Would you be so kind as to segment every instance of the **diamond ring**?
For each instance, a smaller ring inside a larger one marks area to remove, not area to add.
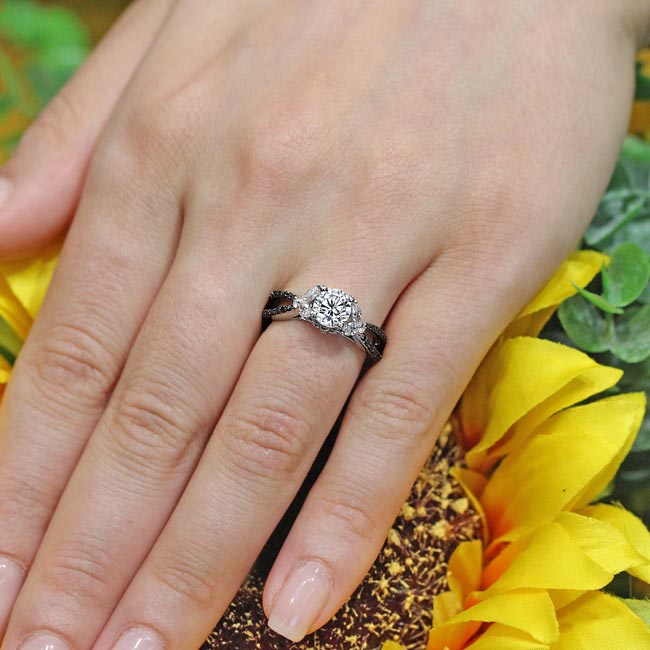
[[[311,323],[322,331],[341,335],[353,342],[365,351],[369,361],[375,362],[381,359],[387,338],[382,329],[377,326],[362,320],[360,308],[355,298],[339,289],[316,285],[300,296],[289,291],[277,290],[271,293],[262,314],[263,324],[273,320],[300,319]]]

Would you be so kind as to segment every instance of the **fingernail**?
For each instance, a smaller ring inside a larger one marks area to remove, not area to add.
[[[123,633],[113,647],[113,650],[164,650],[164,644],[158,635],[152,631],[144,628],[132,628]]]
[[[7,202],[13,189],[13,183],[8,179],[4,177],[0,176],[0,208]]]
[[[268,623],[269,627],[279,634],[295,642],[302,640],[310,630],[330,596],[332,589],[332,578],[323,566],[316,562],[310,561],[296,566],[285,582],[273,606]]]
[[[25,642],[21,645],[20,650],[69,650],[68,644],[59,637],[50,633],[37,633],[27,638]]]
[[[24,574],[15,562],[1,557],[0,562],[0,636],[8,621],[12,609],[21,587],[24,580]]]

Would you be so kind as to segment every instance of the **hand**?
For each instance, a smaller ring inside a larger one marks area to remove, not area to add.
[[[357,296],[366,321],[384,325],[388,338],[384,359],[367,372],[353,392],[333,454],[312,490],[266,584],[265,606],[272,628],[296,640],[328,620],[362,579],[458,396],[495,337],[577,243],[607,183],[626,127],[632,93],[634,51],[650,21],[642,2],[338,2],[139,0],[28,133],[4,172],[8,194],[0,215],[5,254],[45,241],[64,228],[82,193],[49,294],[16,366],[2,409],[0,475],[1,628],[9,621],[1,650],[109,650],[167,650],[198,647],[222,614],[271,531],[281,518],[354,385],[364,354],[347,341],[299,321],[275,322],[260,336],[260,313],[272,289],[300,292],[320,282]]]

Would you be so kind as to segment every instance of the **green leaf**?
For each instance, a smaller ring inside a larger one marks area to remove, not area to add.
[[[610,346],[611,351],[624,361],[631,363],[636,363],[650,357],[650,305],[634,306],[626,309],[624,313],[616,318],[614,322],[614,328]]]
[[[643,303],[650,303],[650,283],[646,285],[646,286],[639,296],[637,297],[637,301]],[[649,375],[650,377],[650,372]]]
[[[87,50],[77,45],[57,46],[42,51],[30,61],[26,69],[26,73],[39,100],[43,105],[49,101],[72,75],[85,58]]]
[[[29,103],[26,97],[19,71],[15,69],[14,65],[9,56],[0,49],[0,77],[5,89],[5,94],[7,101],[11,103],[11,107],[20,110],[24,110],[29,108]]]
[[[4,138],[0,138],[0,150],[10,154],[16,147],[21,138],[21,133],[16,133],[11,135]]]
[[[650,78],[642,73],[642,69],[643,67],[641,63],[637,61],[636,70],[636,79],[635,98],[638,100],[650,100]]]
[[[0,117],[4,116],[4,114],[13,108],[14,104],[14,99],[12,95],[8,92],[4,92],[0,94]]]
[[[576,284],[572,280],[572,284],[579,294],[595,306],[608,313],[615,314],[622,314],[623,310],[619,307],[613,304],[604,297],[588,290],[584,289]]]
[[[12,44],[31,50],[43,50],[60,45],[76,45],[88,49],[90,45],[90,40],[87,32],[74,13],[62,7],[46,7],[27,0],[4,0],[0,5],[0,35]]]
[[[4,357],[10,364],[13,364],[17,355],[20,350],[22,343],[20,339],[4,319],[0,317],[0,356]]]
[[[650,275],[650,261],[642,249],[631,241],[620,245],[613,251],[609,267],[603,267],[602,271],[603,291],[604,296],[608,302],[619,307],[624,307],[635,301],[647,286]]]
[[[39,32],[39,23],[42,17],[41,14],[42,8],[32,2],[13,0],[6,0],[0,4],[0,35],[13,44],[25,46],[36,46],[38,42]]]
[[[650,167],[650,145],[644,140],[636,136],[628,136],[625,140],[621,152],[621,159],[624,161],[633,161],[645,165],[646,167]]]
[[[619,160],[617,162],[608,186],[606,192],[610,192],[617,189],[631,189],[631,181],[630,176],[624,164]]]
[[[598,244],[597,248],[609,254],[611,254],[619,244],[631,241],[638,245],[647,255],[650,255],[650,212],[637,217],[616,231],[604,241]]]
[[[608,350],[612,335],[612,326],[608,319],[590,302],[581,295],[576,295],[563,302],[558,309],[558,317],[565,331],[577,347],[588,352],[603,352]]]
[[[650,600],[632,599],[621,599],[623,603],[629,607],[634,613],[637,616],[643,621],[646,626],[650,627]]]
[[[585,241],[590,246],[598,245],[626,224],[641,215],[646,207],[650,204],[650,191],[627,188],[618,188],[610,191],[604,196],[593,220],[585,233]]]

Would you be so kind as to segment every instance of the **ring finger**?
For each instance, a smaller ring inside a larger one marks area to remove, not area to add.
[[[271,324],[253,348],[234,391],[211,438],[202,459],[175,512],[96,643],[95,650],[148,648],[174,650],[200,646],[228,605],[270,533],[291,502],[354,384],[365,354],[340,336],[323,335],[308,323],[293,321]],[[358,288],[361,304],[370,305],[371,320],[381,323],[399,289],[375,282]],[[310,274],[308,284],[296,279],[289,288],[306,289],[316,276]],[[324,279],[337,281],[335,272]]]

